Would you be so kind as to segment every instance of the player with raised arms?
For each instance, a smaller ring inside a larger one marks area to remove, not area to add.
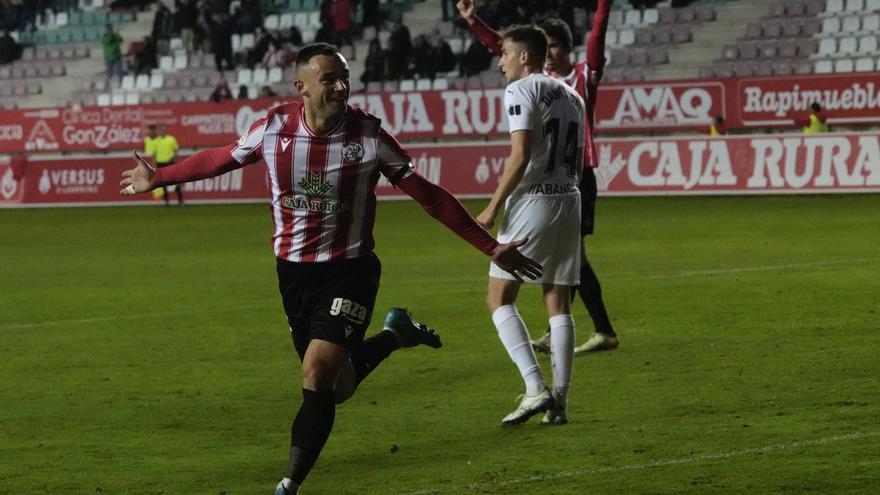
[[[291,427],[291,445],[287,473],[276,488],[275,495],[295,495],[317,459],[331,431],[337,403],[346,401],[365,377],[396,349],[423,344],[436,348],[441,346],[439,337],[430,329],[413,321],[405,309],[393,307],[386,316],[384,329],[365,340],[379,285],[380,263],[374,252],[373,229],[376,211],[375,187],[380,174],[419,203],[431,215],[491,259],[493,263],[517,277],[535,278],[541,275],[541,265],[518,252],[525,238],[500,245],[466,210],[448,191],[428,181],[413,169],[410,157],[393,136],[382,128],[380,119],[349,105],[350,84],[348,63],[335,47],[321,42],[303,47],[297,55],[295,86],[303,100],[275,107],[233,145],[202,151],[172,166],[156,170],[135,153],[136,167],[123,173],[122,194],[143,193],[163,186],[213,177],[250,164],[266,163],[271,185],[271,208],[274,226],[273,245],[282,300],[294,345],[302,364],[302,402]]]

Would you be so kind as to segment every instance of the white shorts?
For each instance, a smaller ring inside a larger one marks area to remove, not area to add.
[[[506,206],[505,218],[500,228],[497,239],[501,244],[528,237],[528,242],[518,249],[525,255],[541,263],[543,267],[543,276],[535,280],[523,279],[528,283],[573,286],[579,285],[581,253],[580,217],[581,207],[579,194],[559,196],[525,196],[509,199]],[[517,280],[511,275],[491,262],[489,273],[490,277],[509,280]]]

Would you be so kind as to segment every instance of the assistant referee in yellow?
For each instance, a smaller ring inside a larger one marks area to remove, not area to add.
[[[166,133],[166,129],[164,124],[157,125],[152,124],[148,126],[149,135],[144,140],[144,151],[145,155],[153,157],[156,166],[160,168],[172,165],[175,161],[176,152],[179,148],[176,138]],[[162,195],[166,206],[169,205],[169,194],[170,190],[175,190],[179,206],[184,204],[181,186],[170,186],[166,188],[162,188]]]

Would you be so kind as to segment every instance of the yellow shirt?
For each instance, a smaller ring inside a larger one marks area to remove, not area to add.
[[[172,161],[179,147],[175,138],[170,135],[164,135],[153,138],[147,137],[144,141],[144,154],[153,155],[157,164],[164,164]]]
[[[829,127],[827,123],[821,121],[814,113],[809,116],[809,125],[803,128],[803,132],[808,134],[829,132]]]

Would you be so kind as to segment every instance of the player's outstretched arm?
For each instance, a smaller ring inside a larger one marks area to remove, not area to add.
[[[467,21],[470,28],[481,42],[495,55],[501,55],[501,38],[500,34],[489,26],[480,18],[476,14],[476,4],[475,0],[458,0],[457,7],[462,17]]]
[[[521,254],[517,248],[525,243],[525,239],[501,245],[483,228],[475,221],[461,203],[445,189],[431,182],[414,172],[397,182],[396,186],[416,200],[428,213],[473,246],[490,257],[499,266],[521,281],[521,275],[531,279],[539,277],[542,272],[541,264]]]
[[[133,157],[136,167],[122,172],[123,179],[119,184],[124,187],[120,192],[124,195],[132,195],[137,193],[150,191],[155,188],[155,181],[156,169],[140,156],[138,152],[134,150]]]
[[[232,154],[237,145],[205,150],[195,154],[176,164],[160,169],[155,169],[135,152],[135,168],[122,172],[123,178],[119,185],[125,186],[120,193],[127,195],[146,192],[159,187],[215,177],[253,162],[261,156],[257,153],[250,155],[244,163],[239,163]]]
[[[523,176],[531,154],[531,146],[529,138],[530,130],[518,130],[511,133],[511,154],[506,160],[500,181],[487,207],[476,217],[476,221],[485,228],[492,228],[496,217],[500,212],[501,207],[520,182]]]

